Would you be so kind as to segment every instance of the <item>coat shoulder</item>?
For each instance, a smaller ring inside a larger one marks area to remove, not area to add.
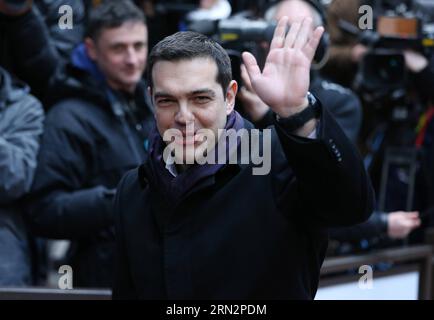
[[[123,196],[138,194],[136,193],[142,189],[143,189],[141,184],[140,183],[140,175],[141,167],[140,167],[129,170],[125,173],[119,182],[117,190],[120,194],[121,192]]]

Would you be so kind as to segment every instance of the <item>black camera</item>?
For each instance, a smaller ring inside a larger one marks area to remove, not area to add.
[[[227,19],[217,20],[206,20],[194,21],[189,24],[187,30],[198,32],[208,36],[223,46],[227,52],[231,59],[233,77],[237,82],[241,84],[240,66],[242,63],[241,55],[243,51],[249,51],[256,57],[259,65],[264,65],[267,48],[261,45],[261,43],[269,43],[272,39],[276,25],[275,23],[269,23],[263,20],[254,19],[248,12],[242,12]]]
[[[370,49],[364,57],[359,67],[359,71],[356,77],[355,84],[356,89],[363,94],[371,95],[377,98],[391,97],[393,91],[406,89],[408,79],[403,50],[410,49],[419,52],[429,58],[434,50],[434,2],[423,0],[404,1],[390,0],[374,1],[374,30],[364,31],[358,34],[360,42]],[[345,28],[345,24],[340,26]]]

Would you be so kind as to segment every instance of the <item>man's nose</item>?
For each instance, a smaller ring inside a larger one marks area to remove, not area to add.
[[[131,46],[130,48],[129,46],[126,52],[126,62],[129,64],[136,65],[138,62],[138,54],[134,48],[134,47]]]
[[[175,120],[179,123],[177,124],[183,125],[190,124],[188,123],[194,122],[194,116],[186,102],[180,102],[179,107],[179,108],[175,117]]]

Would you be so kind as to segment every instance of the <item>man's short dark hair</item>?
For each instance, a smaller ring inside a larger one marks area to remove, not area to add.
[[[127,22],[137,22],[145,24],[146,22],[144,14],[131,0],[105,0],[95,8],[91,10],[87,26],[86,36],[92,38],[95,42],[100,35],[103,29],[116,28]]]
[[[191,60],[195,58],[210,58],[216,63],[218,70],[216,81],[222,86],[224,97],[232,77],[231,61],[225,50],[218,43],[204,35],[195,32],[187,31],[184,32],[178,32],[165,38],[155,45],[150,54],[148,60],[148,69],[147,67],[149,85],[153,88],[152,77],[152,70],[155,64],[159,61],[170,61]]]

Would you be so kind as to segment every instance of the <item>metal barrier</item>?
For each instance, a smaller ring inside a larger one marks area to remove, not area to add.
[[[91,290],[85,289],[79,289],[65,290],[45,288],[40,288],[32,287],[30,288],[0,288],[0,300],[111,300],[111,290],[101,289],[95,289]]]
[[[433,264],[432,245],[422,245],[420,246],[411,246],[407,247],[381,250],[373,252],[368,254],[347,256],[343,257],[329,258],[324,261],[321,271],[320,287],[325,287],[333,285],[348,283],[354,281],[358,281],[360,275],[342,275],[345,271],[357,269],[363,265],[375,265],[381,263],[389,263],[394,265],[390,270],[375,273],[377,278],[393,275],[401,274],[412,271],[418,271],[419,275],[418,298],[422,300],[427,300],[432,299],[432,280]]]
[[[434,283],[432,275],[434,264],[431,245],[423,245],[402,248],[382,250],[363,255],[356,255],[332,258],[327,258],[324,262],[321,271],[320,287],[327,287],[327,286],[357,281],[356,276],[343,276],[342,273],[352,269],[357,269],[362,265],[372,265],[384,262],[389,263],[393,263],[394,267],[388,271],[375,274],[378,277],[418,270],[419,274],[419,299],[425,300],[432,299],[432,287]],[[0,300],[111,300],[111,290],[103,289],[81,289],[65,290],[45,288],[0,288]]]

